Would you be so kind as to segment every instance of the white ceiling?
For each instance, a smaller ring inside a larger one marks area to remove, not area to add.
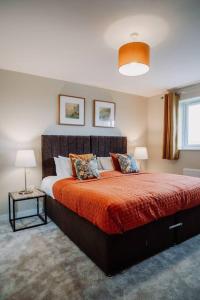
[[[27,0],[0,0],[0,68],[38,75],[52,78],[102,87],[145,96],[150,96],[161,93],[166,89],[192,83],[200,80],[200,0]],[[129,40],[129,34],[135,31],[139,32],[141,40],[145,40],[152,45],[151,54],[151,68],[147,74],[137,77],[126,77],[118,73],[117,62],[117,46]]]

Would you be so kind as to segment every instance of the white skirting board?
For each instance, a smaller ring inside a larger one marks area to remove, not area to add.
[[[183,175],[196,177],[200,177],[200,169],[196,169],[184,168],[183,171]]]

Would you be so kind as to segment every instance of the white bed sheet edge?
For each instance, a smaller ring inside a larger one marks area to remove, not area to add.
[[[56,181],[63,179],[62,177],[56,176],[48,176],[44,178],[43,177],[40,188],[49,196],[52,196],[50,197],[55,198],[53,194],[53,186]]]
[[[50,196],[55,199],[54,195],[53,194],[53,187],[54,183],[62,179],[67,178],[71,178],[69,177],[52,176],[48,176],[44,178],[43,177],[41,184],[40,189],[45,192],[48,196]],[[101,173],[109,171],[113,171],[111,170],[100,170],[100,174]]]

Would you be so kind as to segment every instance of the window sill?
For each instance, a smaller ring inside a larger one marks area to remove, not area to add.
[[[200,148],[181,148],[178,150],[183,151],[200,151]]]

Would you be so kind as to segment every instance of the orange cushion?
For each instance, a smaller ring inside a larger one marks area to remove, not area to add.
[[[75,168],[74,163],[76,159],[87,160],[89,160],[93,158],[93,154],[92,153],[86,154],[80,154],[82,155],[74,154],[70,153],[69,156],[70,160],[71,158],[72,170],[72,175],[75,177],[77,177],[76,173],[76,169]]]
[[[110,153],[110,155],[112,159],[114,167],[116,171],[121,171],[121,169],[118,159],[118,153]]]

